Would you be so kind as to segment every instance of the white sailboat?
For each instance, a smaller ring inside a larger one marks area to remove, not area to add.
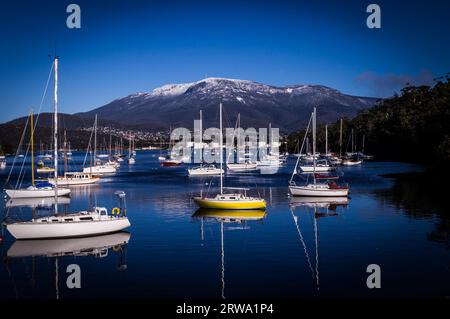
[[[326,183],[318,182],[320,180],[326,180],[328,176],[319,176],[316,171],[316,161],[314,157],[313,162],[313,183],[308,183],[305,185],[297,185],[293,180],[297,172],[297,168],[299,163],[299,158],[298,158],[293,172],[289,183],[289,187],[290,193],[294,196],[300,196],[323,197],[331,197],[348,196],[349,188],[345,185],[337,185],[334,181]],[[315,153],[316,147],[316,109],[315,107],[311,118],[312,122],[313,142],[313,153]],[[308,128],[309,130],[309,123]]]
[[[359,155],[356,151],[355,153],[354,140],[354,131],[352,128],[351,135],[351,142],[352,146],[351,147],[351,152],[347,152],[347,156],[343,159],[342,164],[342,165],[347,166],[354,166],[361,165],[363,161],[359,156]]]
[[[361,159],[353,158],[347,158],[349,159],[345,159],[342,161],[342,165],[347,166],[354,166],[361,165],[363,161]]]
[[[31,239],[54,238],[64,238],[90,236],[117,232],[131,226],[127,217],[117,217],[109,215],[106,208],[102,207],[95,207],[94,211],[82,211],[75,214],[64,216],[53,216],[38,218],[28,222],[19,222],[11,224],[7,224],[7,230],[17,239]]]
[[[17,239],[65,238],[70,237],[78,237],[104,234],[116,232],[124,229],[130,226],[130,222],[126,216],[125,192],[115,192],[121,203],[121,208],[117,208],[118,212],[114,215],[108,215],[107,209],[103,207],[96,207],[90,211],[82,211],[74,214],[66,215],[58,215],[58,196],[59,192],[58,183],[58,158],[57,154],[58,146],[58,66],[58,57],[55,57],[54,62],[55,85],[54,92],[54,150],[55,180],[56,182],[53,188],[53,194],[55,198],[55,212],[54,216],[39,218],[24,222],[20,222],[6,223],[6,227],[13,237]]]
[[[70,186],[85,185],[97,183],[100,179],[100,178],[89,173],[79,172],[68,172],[68,156],[66,150],[67,143],[66,138],[66,133],[64,133],[64,176],[58,177],[57,182],[58,186],[66,186],[64,187]],[[47,180],[53,185],[56,183],[54,177]]]
[[[220,167],[221,171],[220,176],[220,193],[213,197],[203,196],[199,196],[193,197],[194,202],[201,208],[233,210],[250,209],[250,210],[259,209],[266,209],[266,203],[264,199],[257,197],[250,197],[246,195],[247,188],[227,188],[231,190],[243,190],[245,194],[238,193],[224,194],[223,179],[223,143],[222,120],[222,103],[220,103],[220,132],[219,137]]]
[[[188,169],[188,176],[202,176],[219,175],[224,173],[224,170],[221,168],[217,168],[214,164],[206,165],[201,164],[200,166],[194,167]],[[201,145],[203,145],[202,138],[203,131],[202,130],[202,112],[200,109],[200,128],[199,128],[201,139],[200,137],[200,141]],[[200,161],[203,162],[203,148],[201,148],[200,151]]]
[[[129,143],[128,160],[128,164],[131,165],[135,164],[135,162],[136,162],[134,157],[136,154],[134,150],[133,149],[133,142],[134,140],[132,136],[130,136],[129,139]]]
[[[113,162],[102,163],[101,161],[96,161],[94,164],[83,168],[83,173],[88,173],[94,176],[99,176],[116,173],[117,169]],[[93,156],[94,160],[96,159],[97,137],[97,126],[98,124],[97,119],[97,115],[95,115],[94,128],[93,127],[94,137],[94,152]]]
[[[283,165],[283,161],[281,160],[278,152],[276,153],[271,153],[273,142],[273,138],[271,126],[271,123],[269,123],[269,145],[268,149],[269,149],[268,153],[263,156],[258,162],[257,160],[257,166],[264,169],[276,169],[278,168]]]
[[[3,152],[1,148],[1,145],[0,147],[0,154],[1,152],[0,159],[0,169],[5,169],[6,167],[7,162],[6,161],[6,157],[5,157]]]
[[[215,165],[211,164],[209,165],[203,165],[196,167],[195,167],[188,169],[188,175],[191,176],[205,176],[218,175],[223,174],[223,169],[217,168]]]
[[[100,179],[101,178],[90,173],[78,172],[65,172],[63,176],[59,177],[57,183],[61,186],[69,186],[86,185],[93,184],[97,183]],[[50,178],[48,179],[51,184],[55,184],[55,180],[54,178]]]
[[[310,157],[307,157],[310,162],[315,162],[315,167],[309,163],[307,164],[300,165],[300,169],[305,173],[326,172],[330,171],[334,169],[330,164],[329,166],[328,159],[330,154],[328,154],[328,131],[327,126],[325,126],[326,132],[326,139],[325,154],[325,158],[319,159],[320,154],[314,152],[312,153],[317,155],[315,156],[311,155]]]
[[[232,172],[240,172],[251,171],[256,170],[258,166],[257,163],[252,163],[248,157],[252,154],[246,153],[244,154],[244,158],[241,158],[245,161],[242,163],[229,163],[229,158],[232,153],[231,152],[227,159],[227,170],[231,171]],[[238,146],[236,150],[237,158],[240,159],[240,151],[239,147],[240,135],[240,114],[238,114],[236,128],[238,131],[237,139],[238,141]],[[234,140],[234,135],[233,138]]]
[[[34,169],[34,131],[33,114],[34,113],[30,112],[30,130],[31,134],[30,138],[31,154],[31,171],[32,179],[31,184],[28,188],[9,189],[5,189],[6,195],[10,198],[36,198],[58,196],[66,196],[70,194],[70,189],[62,188],[58,188],[48,182],[43,181],[35,182]],[[57,151],[55,151],[55,169],[57,166]],[[57,179],[57,171],[58,170],[54,169],[55,176]]]
[[[300,165],[300,170],[301,168],[302,172],[308,173],[319,172],[327,172],[333,170],[333,167],[329,165],[328,164],[326,161],[322,161],[314,159],[312,160],[316,162],[315,168],[313,165]]]

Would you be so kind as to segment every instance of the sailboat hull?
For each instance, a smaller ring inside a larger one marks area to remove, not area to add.
[[[342,165],[347,166],[355,166],[360,165],[362,164],[362,160],[353,161],[351,160],[344,160],[342,163]]]
[[[252,170],[256,170],[258,165],[255,163],[256,164],[244,163],[241,164],[239,163],[235,164],[227,164],[227,169],[231,171],[243,171]]]
[[[93,175],[97,175],[112,174],[116,173],[117,169],[111,165],[99,165],[101,166],[86,167],[83,169],[83,173],[92,173]]]
[[[18,190],[12,189],[9,189],[5,190],[6,193],[9,198],[33,198],[54,197],[55,195],[55,190],[51,189],[16,189]],[[70,189],[59,188],[57,192],[58,196],[68,196],[70,193]]]
[[[98,235],[112,233],[120,231],[130,226],[129,218],[116,218],[118,219],[91,221],[69,222],[48,223],[26,222],[10,224],[6,226],[11,235],[17,239],[33,239],[56,238],[61,238],[82,237]]]
[[[58,177],[58,186],[63,186],[67,187],[68,186],[85,185],[97,183],[100,179],[99,177],[95,177],[85,173],[76,173],[72,174],[68,174],[64,177]],[[50,178],[52,179],[48,179],[51,184],[55,184],[54,182],[54,178]]]
[[[319,197],[348,197],[348,188],[339,188],[335,189],[326,187],[315,187],[311,185],[304,186],[289,186],[290,193],[294,196],[298,196]]]
[[[198,168],[188,169],[188,175],[191,176],[202,176],[219,175],[224,173],[223,169],[217,168],[210,168],[204,167],[206,168],[196,167]]]
[[[329,171],[333,169],[331,166],[317,166],[316,165],[315,170],[313,166],[300,166],[300,170],[301,168],[302,172],[306,172],[310,173],[315,172],[325,172]]]
[[[201,208],[211,209],[234,210],[244,210],[265,209],[266,207],[266,203],[264,199],[244,200],[220,200],[208,198],[194,197],[193,199],[196,204]]]

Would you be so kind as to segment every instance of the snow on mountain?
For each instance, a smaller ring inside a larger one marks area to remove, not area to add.
[[[223,102],[226,111],[234,117],[241,112],[241,119],[249,125],[257,127],[270,122],[288,130],[292,130],[304,124],[314,106],[318,106],[319,121],[332,121],[342,116],[353,116],[359,111],[374,105],[377,99],[347,95],[329,87],[318,85],[292,85],[284,87],[279,87],[246,80],[219,78],[207,78],[196,82],[164,85],[147,92],[136,93],[116,100],[106,105],[87,113],[96,113],[102,118],[113,121],[151,126],[192,125],[193,119],[197,117],[198,111],[202,109],[206,122],[215,120],[218,103]]]

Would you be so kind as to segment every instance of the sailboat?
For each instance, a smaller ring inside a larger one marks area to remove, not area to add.
[[[1,151],[0,160],[0,169],[2,169],[6,168],[6,157],[4,155],[2,150],[1,149],[1,145],[0,147],[0,153]]]
[[[269,142],[268,149],[269,151],[258,161],[257,162],[257,166],[261,168],[261,167],[266,168],[273,168],[277,169],[273,172],[276,172],[279,167],[283,164],[283,162],[280,158],[279,153],[271,153],[271,151],[273,147],[274,142],[273,141],[273,136],[272,132],[271,123],[269,123],[269,138],[270,144]]]
[[[40,147],[41,149],[41,155],[37,156],[40,158],[44,158],[43,159],[38,161],[37,166],[36,172],[39,174],[47,174],[54,173],[54,168],[46,165],[44,161],[49,161],[52,159],[52,155],[48,153],[44,154],[42,142]]]
[[[247,188],[226,188],[230,190],[239,190],[244,191],[244,194],[240,193],[233,193],[225,194],[223,184],[223,173],[222,169],[223,165],[223,143],[222,120],[222,103],[220,103],[220,130],[219,139],[220,167],[221,171],[220,176],[220,193],[213,197],[199,196],[193,198],[194,202],[201,208],[233,210],[250,209],[266,209],[266,202],[264,199],[257,197],[250,197],[246,195]]]
[[[101,176],[107,174],[112,174],[116,173],[117,170],[114,164],[109,162],[105,163],[96,160],[97,136],[97,127],[98,123],[97,119],[97,115],[95,115],[94,128],[93,127],[94,133],[94,152],[93,157],[95,162],[93,166],[92,164],[88,167],[84,167],[83,169],[83,173],[88,173],[92,175],[99,176]]]
[[[257,169],[257,163],[252,163],[248,157],[252,154],[246,153],[244,153],[243,163],[228,163],[229,159],[229,158],[232,153],[231,152],[227,159],[227,170],[237,172],[253,171],[253,170]],[[237,141],[238,140],[237,146],[238,146],[236,150],[238,160],[240,160],[240,151],[239,147],[240,135],[239,137],[240,131],[240,114],[238,114],[237,122],[236,127],[238,131]],[[233,135],[233,139],[234,141],[234,137]]]
[[[318,181],[323,180],[335,179],[337,176],[330,176],[318,174],[316,171],[316,160],[317,159],[313,158],[313,183],[309,183],[300,186],[296,184],[293,180],[297,172],[297,167],[298,167],[300,158],[298,158],[293,172],[291,178],[289,182],[289,189],[291,194],[295,196],[329,197],[348,196],[349,189],[347,185],[338,185],[335,181],[331,181],[324,183]],[[313,154],[315,154],[316,146],[316,108],[314,108],[311,119],[312,123],[313,141]],[[308,128],[309,130],[309,123]]]
[[[351,149],[352,147],[350,154],[348,151],[344,160],[343,158],[342,165],[347,166],[354,166],[362,164],[362,159],[360,159],[359,154],[355,152],[354,147],[354,131],[352,128],[351,135],[351,145],[352,143]]]
[[[31,176],[32,178],[30,186],[26,188],[16,189],[6,189],[5,192],[9,198],[34,198],[43,197],[62,196],[66,196],[70,194],[70,189],[63,188],[59,188],[51,183],[44,181],[35,182],[34,161],[34,128],[33,113],[31,110],[30,115],[30,131],[31,161]],[[57,160],[58,162],[56,147],[55,149],[55,169],[57,166]],[[57,179],[57,171],[58,170],[54,169],[55,176]],[[55,121],[57,121],[56,118],[56,113],[55,116]]]
[[[213,164],[207,165],[203,165],[203,147],[201,147],[200,150],[200,160],[202,164],[200,164],[200,166],[193,167],[188,169],[188,175],[191,176],[202,176],[219,175],[224,173],[223,169],[222,168],[218,168]],[[199,129],[200,139],[200,145],[203,146],[203,141],[202,137],[203,133],[202,126],[202,112],[200,109],[200,125]]]
[[[135,160],[134,155],[135,155],[132,145],[133,138],[130,135],[129,139],[129,143],[128,160],[128,164],[131,165],[135,164]]]
[[[94,176],[90,173],[80,172],[68,172],[68,162],[67,147],[66,132],[64,132],[64,176],[58,177],[57,184],[61,186],[68,186],[85,185],[97,183],[101,178]],[[56,183],[54,178],[49,178],[48,181],[52,184]]]
[[[182,163],[182,161],[178,159],[173,158],[172,153],[172,141],[170,138],[170,132],[169,134],[169,145],[166,156],[165,156],[162,161],[160,158],[160,166],[163,167],[173,167],[180,166]],[[171,127],[170,130],[171,132]]]
[[[313,154],[317,154],[315,156],[313,155],[308,156],[301,158],[303,159],[307,158],[308,162],[309,163],[303,163],[300,167],[301,171],[305,173],[323,172],[327,172],[333,170],[334,168],[328,164],[328,142],[327,137],[328,131],[326,125],[326,145],[325,158],[319,158],[320,154],[319,154],[314,151]],[[310,162],[314,162],[312,166]],[[308,129],[306,132],[307,133]]]
[[[60,238],[90,236],[117,232],[130,226],[130,222],[126,216],[126,212],[125,193],[119,191],[115,193],[120,202],[121,207],[113,210],[117,214],[109,215],[107,209],[103,207],[95,207],[89,211],[82,211],[74,214],[66,215],[58,215],[58,197],[59,193],[58,180],[58,158],[57,154],[58,146],[58,64],[58,57],[54,57],[54,62],[54,149],[55,153],[54,157],[55,173],[55,185],[51,187],[55,200],[55,215],[51,216],[33,219],[30,221],[6,223],[6,227],[13,237],[17,239],[29,239]],[[66,192],[70,193],[69,188]]]

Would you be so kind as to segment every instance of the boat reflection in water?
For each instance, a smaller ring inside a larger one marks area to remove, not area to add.
[[[19,240],[14,242],[7,252],[5,261],[8,266],[14,260],[23,260],[23,258],[31,257],[32,263],[31,284],[34,289],[36,274],[36,258],[54,258],[54,280],[55,298],[60,300],[61,296],[60,288],[66,283],[60,277],[60,273],[65,273],[59,265],[60,259],[69,256],[84,257],[93,256],[96,260],[107,257],[110,249],[119,256],[116,269],[122,271],[127,270],[126,256],[127,248],[131,235],[129,232],[119,232],[112,234],[99,236],[78,238],[54,239]],[[18,291],[16,291],[16,297],[18,297]]]
[[[102,258],[107,256],[109,249],[113,249],[116,253],[122,251],[129,242],[131,235],[129,232],[121,232],[112,234],[99,236],[78,238],[58,239],[24,240],[15,241],[7,252],[7,258],[32,257],[48,257],[71,256],[93,256]]]
[[[262,221],[266,215],[266,210],[226,210],[208,209],[200,208],[193,214],[193,218],[201,220],[201,239],[204,240],[204,220],[211,220],[220,223],[221,245],[221,295],[222,299],[225,299],[225,261],[224,238],[224,224],[230,225],[226,229],[231,230],[239,229],[244,230],[249,229],[247,222],[250,221]],[[238,224],[240,225],[237,227],[230,226],[234,224]]]
[[[347,197],[291,197],[289,205],[290,211],[298,233],[299,238],[303,248],[308,266],[311,271],[312,277],[315,281],[316,289],[320,290],[319,273],[319,259],[318,236],[318,222],[319,218],[338,216],[338,207],[346,208],[348,204],[349,200]],[[313,267],[309,252],[300,226],[301,224],[300,215],[305,215],[305,222],[310,219],[311,212],[313,215],[314,241],[314,246],[315,266]],[[297,208],[301,214],[296,215],[295,212]]]
[[[55,205],[55,197],[47,197],[45,198],[11,198],[7,200],[5,204],[6,208],[24,207],[35,208],[50,208]],[[63,205],[69,205],[71,200],[70,197],[62,197],[58,199],[58,204]]]

